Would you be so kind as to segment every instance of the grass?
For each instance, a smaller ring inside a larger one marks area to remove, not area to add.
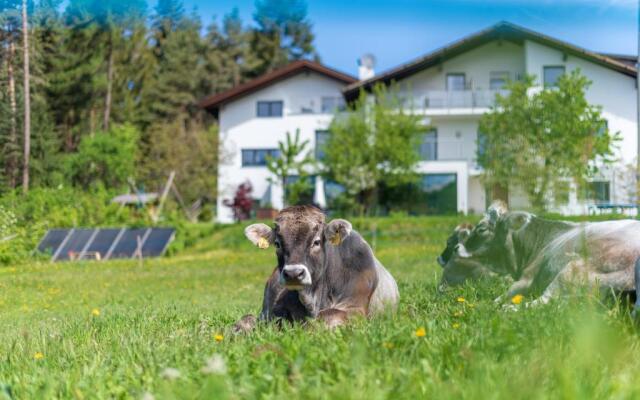
[[[489,398],[639,398],[640,382],[636,378],[640,365],[638,332],[624,305],[583,294],[556,301],[545,307],[506,312],[491,301],[506,288],[507,282],[482,282],[438,294],[436,287],[441,269],[434,261],[451,229],[459,222],[457,217],[405,218],[354,220],[376,250],[376,254],[398,280],[402,299],[397,315],[358,321],[332,332],[318,326],[278,329],[265,325],[249,336],[232,336],[228,327],[243,314],[259,311],[263,285],[274,264],[273,252],[256,250],[242,236],[242,226],[220,228],[181,253],[166,259],[148,260],[141,267],[135,262],[37,263],[0,269],[0,398],[144,398],[223,398],[461,398],[466,399]],[[218,373],[208,374],[201,369],[213,355],[218,355]],[[177,370],[177,379],[166,378],[173,369]],[[424,337],[415,335],[423,327]]]

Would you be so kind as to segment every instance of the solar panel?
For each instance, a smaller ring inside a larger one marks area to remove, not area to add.
[[[109,229],[98,229],[96,234],[93,240],[89,245],[84,252],[81,257],[86,259],[89,255],[91,258],[104,259],[118,235],[123,229],[118,228],[111,228]]]
[[[82,252],[85,246],[92,236],[95,230],[93,229],[73,229],[68,237],[61,245],[58,250],[54,255],[54,260],[63,260],[76,259]]]
[[[53,255],[58,248],[62,243],[69,233],[71,231],[68,229],[52,229],[47,232],[44,237],[37,246],[37,250],[40,252],[49,254]]]
[[[143,245],[142,250],[142,257],[150,257],[159,256],[163,255],[166,249],[169,244],[173,239],[175,233],[175,229],[171,228],[153,228]]]
[[[108,258],[131,258],[138,246],[138,237],[142,241],[147,237],[145,236],[150,229],[150,228],[139,228],[135,229],[129,229],[124,232],[112,252],[108,256]]]
[[[140,245],[142,257],[153,257],[162,256],[175,234],[175,228],[107,228],[103,229],[76,228],[72,229],[53,229],[48,231],[38,245],[38,251],[52,254],[52,261],[88,259],[94,259],[101,260],[113,258],[131,258],[137,256],[136,252]]]

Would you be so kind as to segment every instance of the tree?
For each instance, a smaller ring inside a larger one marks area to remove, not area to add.
[[[307,5],[305,0],[257,0],[255,4],[256,10],[253,17],[257,26],[252,33],[251,46],[253,61],[252,76],[258,76],[284,65],[293,60],[308,58],[318,58],[313,44],[314,36],[312,32],[312,24],[307,18]]]
[[[348,113],[336,115],[329,129],[330,135],[324,149],[325,155],[324,163],[326,177],[346,187],[346,192],[360,207],[360,212],[370,212],[377,201],[377,188],[381,185],[392,187],[414,182],[417,176],[415,168],[420,159],[419,145],[428,128],[423,125],[421,118],[405,108],[396,93],[382,85],[376,85],[370,95],[363,91],[353,105],[349,105]]]
[[[104,49],[106,66],[106,85],[103,116],[103,130],[109,130],[111,111],[114,74],[114,59],[117,42],[121,40],[125,29],[142,18],[146,9],[146,2],[142,0],[129,0],[125,1],[115,0],[72,0],[67,9],[68,17],[72,19],[77,27],[83,28],[89,25],[94,25],[94,36],[92,43],[101,45]],[[100,47],[96,46],[94,50]]]
[[[19,29],[20,21],[19,9],[20,5],[20,0],[5,0],[0,2],[0,22],[1,28],[0,32],[3,51],[2,57],[5,62],[5,70],[7,78],[7,95],[9,107],[4,114],[3,119],[9,122],[3,138],[3,155],[4,171],[6,175],[6,183],[9,188],[15,188],[17,185],[19,169],[19,147],[17,134],[18,120],[16,81],[16,44],[20,35]]]
[[[31,146],[31,117],[30,94],[30,74],[29,53],[30,53],[28,37],[29,37],[27,15],[27,1],[23,0],[22,5],[22,23],[23,45],[23,75],[24,119],[24,139],[23,146],[24,150],[23,155],[23,175],[22,188],[24,193],[28,192],[29,186],[29,165]]]
[[[309,176],[310,178],[310,169],[315,163],[311,151],[305,151],[309,144],[309,140],[300,141],[300,132],[298,128],[293,139],[288,131],[285,142],[279,141],[278,145],[280,153],[278,157],[268,157],[267,164],[267,168],[276,178],[277,183],[283,188],[283,197],[282,202],[284,206],[293,205],[299,202],[302,195],[305,191],[309,191],[310,187]],[[274,182],[273,178],[269,178],[272,183]]]
[[[547,205],[547,199],[554,186],[559,186],[561,181],[572,180],[581,183],[597,170],[599,166],[612,161],[612,145],[620,136],[609,132],[606,120],[601,116],[600,108],[589,104],[584,94],[591,83],[577,69],[559,78],[557,88],[551,88],[532,93],[535,77],[529,76],[522,81],[509,83],[509,95],[497,95],[495,107],[481,118],[478,129],[482,134],[482,151],[478,155],[478,161],[484,169],[483,181],[489,186],[516,187],[524,190],[531,204],[535,209],[544,210]]]
[[[79,145],[77,153],[67,156],[67,171],[70,181],[76,185],[85,188],[93,186],[101,186],[107,188],[118,188],[126,184],[128,178],[135,176],[135,165],[139,132],[133,127],[129,125],[113,126],[110,132],[100,132],[92,136],[87,136],[83,138]]]
[[[223,200],[223,204],[227,207],[231,208],[236,222],[239,222],[250,218],[253,205],[253,200],[251,196],[253,189],[249,180],[239,185],[232,200],[228,199]]]

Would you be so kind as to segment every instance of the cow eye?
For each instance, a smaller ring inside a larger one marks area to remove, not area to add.
[[[320,246],[321,242],[319,239],[317,239],[313,242],[313,246]]]

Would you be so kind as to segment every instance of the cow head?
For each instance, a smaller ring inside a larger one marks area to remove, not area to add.
[[[474,228],[464,243],[456,244],[456,255],[463,259],[479,261],[498,274],[509,274],[516,270],[513,243],[513,235],[525,228],[532,218],[532,214],[524,212],[509,212],[503,202],[491,204],[484,217]]]
[[[445,249],[437,259],[438,263],[443,267],[443,273],[439,288],[443,289],[448,286],[461,285],[466,279],[478,279],[485,276],[491,275],[491,272],[477,260],[472,258],[463,258],[456,254],[458,244],[464,244],[473,230],[474,226],[468,223],[464,223],[457,226],[447,240],[447,244]]]
[[[462,223],[455,228],[453,233],[448,237],[446,246],[441,255],[437,257],[437,261],[440,266],[444,268],[454,254],[456,250],[456,246],[460,243],[464,243],[470,234],[473,228],[473,225],[466,223]]]
[[[317,208],[310,206],[294,206],[282,210],[275,219],[274,229],[264,224],[255,224],[248,226],[245,230],[245,236],[257,246],[264,249],[272,245],[275,247],[280,275],[280,283],[292,291],[310,287],[321,278],[325,271],[325,255],[327,246],[338,246],[351,232],[352,228],[350,222],[343,220],[334,220],[327,224],[323,213]]]

